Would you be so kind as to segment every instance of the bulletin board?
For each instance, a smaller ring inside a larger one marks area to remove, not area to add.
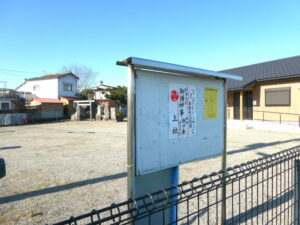
[[[206,77],[191,76],[144,70],[137,69],[135,77],[135,127],[136,131],[135,142],[135,166],[137,175],[144,175],[156,171],[180,165],[184,163],[216,156],[222,154],[224,149],[224,80]]]

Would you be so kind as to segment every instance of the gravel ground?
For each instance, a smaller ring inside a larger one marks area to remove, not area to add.
[[[87,212],[94,208],[101,208],[109,205],[114,202],[126,201],[126,123],[106,122],[66,122],[64,123],[53,123],[37,125],[6,127],[0,127],[0,157],[5,157],[7,164],[7,176],[0,180],[0,224],[49,224],[66,219],[72,215],[79,215]],[[239,130],[229,129],[228,134],[228,167],[300,144],[300,134],[255,130]],[[221,163],[220,157],[187,164],[180,167],[180,180],[183,181],[219,170]]]

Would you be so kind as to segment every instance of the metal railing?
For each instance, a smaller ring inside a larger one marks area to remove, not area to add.
[[[290,113],[275,112],[269,111],[263,111],[253,110],[253,112],[261,113],[262,117],[261,119],[263,122],[266,121],[274,121],[274,120],[266,119],[265,115],[266,116],[268,114],[273,114],[278,116],[278,118],[276,120],[279,121],[280,124],[284,122],[297,122],[297,125],[300,126],[300,114]],[[290,117],[294,117],[296,119],[290,120],[292,119],[286,120],[285,119],[284,121],[283,116],[286,115]],[[258,118],[254,118],[252,119],[258,120]]]
[[[293,148],[229,168],[218,172],[212,173],[172,187],[152,193],[148,193],[141,197],[133,200],[129,200],[97,210],[93,210],[90,212],[55,224],[55,225],[74,224],[146,224],[256,224],[299,224],[299,197],[300,155],[300,145]],[[175,217],[171,215],[171,210],[176,205],[176,212]],[[225,195],[222,195],[222,189],[225,185],[226,190]],[[222,221],[222,210],[225,216]],[[225,207],[221,208],[223,202]]]

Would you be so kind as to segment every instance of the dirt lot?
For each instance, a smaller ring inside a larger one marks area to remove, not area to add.
[[[65,122],[38,125],[7,127],[0,127],[0,157],[5,157],[7,164],[7,176],[0,180],[0,224],[50,224],[67,218],[72,215],[78,215],[90,211],[94,208],[100,208],[126,199],[126,123],[106,122]],[[265,131],[251,130],[228,130],[228,166],[230,166],[282,150],[300,144],[300,133],[284,133]],[[219,157],[203,161],[190,163],[180,167],[180,181],[191,179],[220,169],[221,162]]]

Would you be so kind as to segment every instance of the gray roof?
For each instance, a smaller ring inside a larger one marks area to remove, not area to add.
[[[42,80],[54,79],[57,78],[62,77],[68,75],[74,76],[75,78],[79,79],[78,77],[71,72],[62,72],[64,73],[49,74],[39,77],[29,78],[31,79],[26,79],[26,81]]]
[[[265,62],[251,65],[235,68],[219,71],[221,72],[239,75],[243,77],[243,81],[232,80],[228,80],[228,89],[242,89],[255,83],[260,81],[267,80],[285,78],[289,78],[293,77],[298,76],[300,77],[300,56],[295,56],[293,57],[286,58]]]

